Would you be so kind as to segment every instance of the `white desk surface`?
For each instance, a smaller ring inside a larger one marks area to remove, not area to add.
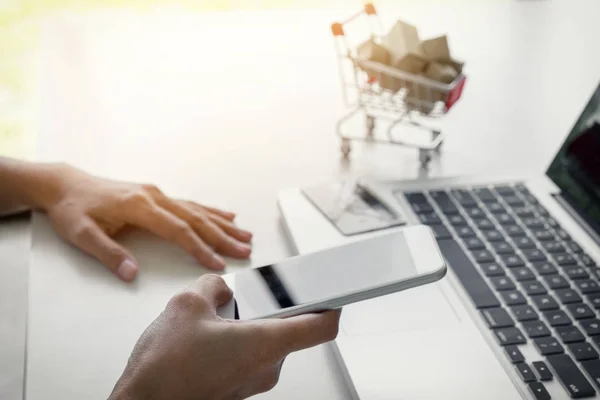
[[[283,188],[331,180],[346,174],[371,174],[387,178],[414,178],[420,176],[416,152],[394,147],[357,147],[350,165],[341,164],[334,124],[343,112],[336,61],[329,24],[355,10],[331,9],[192,15],[173,10],[137,15],[119,12],[59,16],[49,20],[43,33],[39,159],[66,161],[91,172],[118,179],[155,182],[172,196],[184,197],[238,211],[240,224],[255,232],[254,252],[250,265],[259,265],[291,254],[278,220],[276,193]],[[600,78],[597,18],[600,6],[596,0],[531,0],[490,2],[378,2],[386,27],[399,16],[416,24],[424,37],[448,31],[454,56],[467,61],[468,84],[462,100],[441,123],[449,133],[442,158],[431,166],[431,175],[452,175],[504,170],[542,172]],[[142,263],[139,280],[132,287],[121,284],[98,265],[59,242],[41,217],[35,223],[30,289],[30,326],[27,385],[28,399],[101,399],[107,396],[124,365],[135,340],[172,294],[203,272],[176,249],[138,237],[127,240]],[[349,397],[325,346],[288,357],[278,388],[258,398],[317,399],[339,400]],[[398,371],[409,380],[409,371]],[[239,263],[229,269],[248,267]]]

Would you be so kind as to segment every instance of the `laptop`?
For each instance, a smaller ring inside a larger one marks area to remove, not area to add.
[[[448,277],[437,283],[348,306],[343,311],[340,334],[331,349],[355,399],[367,400],[400,399],[541,399],[600,398],[600,179],[600,91],[598,87],[544,175],[536,177],[478,177],[386,182],[371,180],[348,183],[339,182],[283,191],[278,196],[279,208],[290,238],[300,254],[402,228],[408,224],[427,224],[434,230],[449,267]]]

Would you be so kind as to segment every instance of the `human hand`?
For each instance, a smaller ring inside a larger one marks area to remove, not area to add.
[[[340,314],[340,310],[282,319],[247,321],[224,320],[216,315],[216,309],[230,300],[232,296],[231,290],[220,277],[213,275],[204,275],[185,291],[173,297],[163,312],[144,332],[135,347],[123,374],[117,383],[109,400],[130,400],[134,399],[155,400],[195,400],[199,399],[224,400],[239,400],[270,390],[276,385],[284,358],[292,352],[315,346],[332,340],[337,336]]]
[[[46,184],[35,203],[47,213],[59,235],[69,242],[98,259],[120,278],[125,281],[132,281],[137,274],[138,266],[134,256],[112,238],[126,227],[136,227],[145,229],[180,246],[206,267],[217,270],[225,268],[225,261],[218,254],[238,258],[248,258],[251,252],[250,242],[252,234],[233,225],[234,214],[187,201],[171,199],[154,186],[114,181],[95,177],[69,166],[61,165],[55,167],[49,175],[50,184]]]

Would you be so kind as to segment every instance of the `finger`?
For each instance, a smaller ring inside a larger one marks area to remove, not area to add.
[[[309,314],[288,318],[276,320],[265,320],[260,322],[265,324],[265,333],[269,336],[268,340],[281,351],[285,354],[305,349],[334,340],[338,333],[341,310],[336,310],[315,314]]]
[[[229,221],[233,221],[235,219],[236,215],[236,214],[231,212],[222,210],[215,208],[202,205],[189,201],[187,201],[188,204],[194,207],[196,207],[203,211],[207,211],[208,212],[219,216]]]
[[[232,237],[242,242],[249,243],[253,237],[252,233],[242,229],[238,227],[234,224],[226,219],[216,214],[208,213],[207,217],[227,234]]]
[[[217,255],[198,237],[194,231],[187,223],[177,216],[170,213],[152,202],[146,204],[128,208],[125,212],[124,218],[130,223],[137,226],[145,229],[165,239],[178,245],[194,257],[202,264],[207,267],[212,269],[221,270],[225,268],[225,263],[223,259]]]
[[[222,278],[213,274],[205,274],[195,281],[188,289],[193,292],[200,295],[208,301],[212,310],[216,311],[217,307],[224,305],[231,300],[233,296],[233,292]]]
[[[109,237],[94,221],[87,217],[82,218],[74,227],[70,238],[71,242],[85,252],[95,257],[121,279],[126,282],[131,282],[135,277],[138,271],[138,266],[133,256],[126,250]]]
[[[192,226],[198,234],[204,240],[220,254],[237,258],[248,258],[251,252],[251,248],[246,244],[240,242],[227,234],[207,217],[202,213],[192,211],[191,209],[180,203],[165,196],[161,196],[156,199],[158,205],[172,212]]]

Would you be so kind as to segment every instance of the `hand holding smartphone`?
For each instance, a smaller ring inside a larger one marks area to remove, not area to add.
[[[222,276],[234,294],[234,299],[228,304],[218,309],[218,315],[224,318],[244,320],[270,318],[281,318],[339,308],[345,305],[423,285],[440,279],[446,274],[446,265],[431,228],[424,226],[411,226],[397,231],[324,250],[291,258],[278,263]]]

